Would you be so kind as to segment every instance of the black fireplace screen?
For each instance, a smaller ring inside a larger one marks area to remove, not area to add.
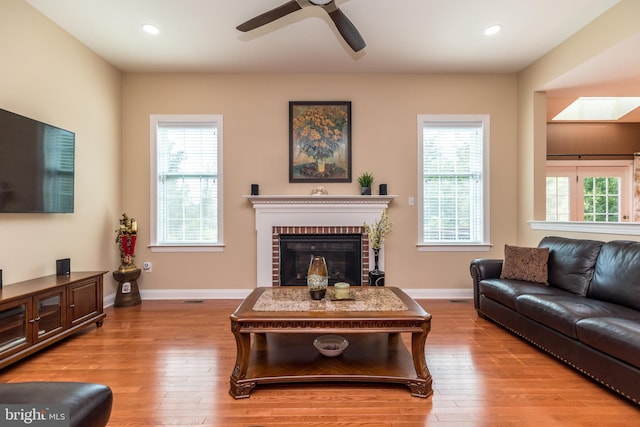
[[[337,282],[346,282],[354,286],[362,286],[362,269],[361,234],[288,234],[280,236],[279,240],[280,246],[280,266],[279,277],[281,286],[306,285],[307,271],[311,257],[315,255],[325,257],[329,276],[329,284],[333,285]]]

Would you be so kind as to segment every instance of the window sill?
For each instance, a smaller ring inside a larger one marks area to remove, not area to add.
[[[536,221],[531,220],[529,223],[532,230],[560,231],[569,232],[575,232],[599,234],[611,234],[634,235],[640,235],[640,223],[636,222],[604,223],[570,221],[566,222]]]
[[[149,245],[151,252],[163,252],[165,253],[172,252],[176,253],[181,252],[223,252],[224,248],[224,244],[217,244],[215,245]]]
[[[428,244],[420,243],[416,245],[419,252],[465,252],[488,251],[492,248],[490,244]]]

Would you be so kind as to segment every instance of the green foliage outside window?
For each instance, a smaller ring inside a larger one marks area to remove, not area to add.
[[[620,179],[615,177],[586,177],[584,180],[584,221],[597,222],[618,222],[620,219]]]

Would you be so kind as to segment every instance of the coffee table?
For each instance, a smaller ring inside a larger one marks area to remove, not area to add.
[[[230,378],[230,395],[237,399],[249,397],[252,390],[259,384],[311,382],[364,382],[404,384],[409,387],[412,396],[427,398],[432,394],[432,379],[425,359],[425,342],[430,329],[431,315],[400,289],[393,287],[352,287],[351,300],[332,301],[331,289],[323,301],[312,301],[305,286],[257,288],[245,299],[230,317],[231,329],[237,344],[236,363]],[[349,345],[342,354],[336,357],[327,357],[320,354],[312,344],[316,337],[325,334],[339,334],[348,339]],[[411,350],[405,348],[401,333],[411,333]]]

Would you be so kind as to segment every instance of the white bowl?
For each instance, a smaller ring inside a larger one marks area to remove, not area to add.
[[[341,336],[335,335],[324,335],[318,337],[314,340],[313,344],[319,351],[322,355],[330,357],[334,357],[339,355],[346,349],[349,344],[348,340]]]

